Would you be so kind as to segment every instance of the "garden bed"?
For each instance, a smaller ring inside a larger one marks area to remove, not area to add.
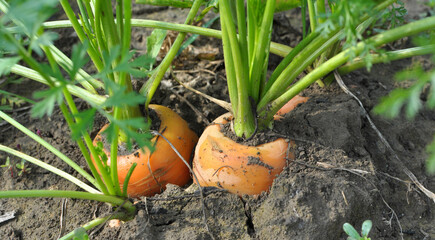
[[[93,231],[91,239],[209,239],[211,234],[218,239],[346,239],[342,227],[345,222],[349,222],[359,230],[363,221],[369,219],[374,222],[370,235],[371,239],[399,239],[402,231],[404,239],[434,239],[435,204],[411,183],[393,155],[383,143],[364,116],[357,102],[347,94],[335,82],[324,88],[313,85],[302,93],[310,98],[307,103],[301,105],[276,124],[273,130],[276,134],[296,142],[296,157],[276,179],[269,193],[254,197],[247,196],[241,197],[215,189],[206,189],[205,201],[208,231],[204,224],[201,199],[195,186],[170,186],[162,194],[148,198],[135,199],[139,211],[133,220],[114,227],[106,225]],[[219,40],[201,37],[175,61],[173,74],[165,77],[153,101],[171,108],[188,121],[191,128],[199,135],[208,124],[225,110],[182,87],[174,80],[174,76],[194,88],[219,99],[228,100],[222,56]],[[426,146],[433,138],[435,131],[435,112],[424,110],[412,122],[403,117],[393,120],[387,120],[371,114],[375,124],[389,142],[403,163],[420,181],[428,190],[435,191],[435,179],[425,173]],[[56,239],[59,235],[63,199],[0,199],[0,215],[16,210],[16,218],[0,224],[0,239]],[[429,62],[424,56],[374,66],[370,72],[362,70],[343,76],[343,80],[351,91],[361,100],[368,112],[386,95],[399,84],[393,80],[395,72],[405,69],[416,61]],[[85,167],[85,160],[76,158],[81,154],[67,133],[68,127],[58,110],[51,118],[31,119],[28,107],[11,112],[14,118],[33,131],[39,131],[43,138],[70,157]],[[22,176],[0,169],[1,190],[36,189],[79,190],[75,185],[43,169],[27,164],[33,169]],[[14,128],[2,123],[0,142],[15,149],[19,143],[23,152],[62,169],[76,176],[73,169],[60,161],[48,151]],[[90,201],[67,199],[66,204],[64,234],[98,216],[109,214],[111,210],[105,205]],[[279,24],[274,37],[276,41],[287,41],[300,37],[299,24],[294,21],[297,10],[275,16]],[[169,8],[154,8],[146,11],[144,6],[137,5],[134,9],[135,17],[171,21],[183,21],[187,11]],[[23,80],[23,84],[7,85],[9,91],[28,96],[34,91],[44,87],[29,80]],[[67,50],[75,41],[70,30],[59,30],[60,38],[57,42],[68,55]],[[133,29],[133,48],[146,48],[143,40],[149,32],[142,29]],[[421,13],[424,9],[410,9],[411,17]],[[0,164],[4,164],[7,155],[0,153]],[[96,121],[94,134],[103,122]],[[79,102],[79,107],[86,108],[87,103]],[[14,164],[19,161],[11,156]]]

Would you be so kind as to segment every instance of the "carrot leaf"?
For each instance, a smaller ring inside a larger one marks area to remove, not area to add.
[[[80,68],[82,68],[89,60],[89,58],[86,52],[88,47],[88,42],[84,42],[83,44],[77,44],[73,46],[71,58],[72,64],[67,66],[65,69],[69,75],[70,79],[75,79],[75,77]]]
[[[1,58],[0,59],[0,76],[6,75],[9,74],[10,70],[21,58],[19,57],[3,57]],[[1,54],[0,56],[1,57]]]
[[[105,133],[109,142],[118,137],[114,134],[116,133],[115,129],[115,125],[117,125],[121,131],[125,132],[127,139],[126,143],[128,149],[132,149],[134,145],[140,148],[145,147],[152,150],[152,146],[150,140],[153,136],[147,131],[148,125],[144,118],[117,119],[109,115],[107,116],[111,123],[108,126],[103,133]],[[131,129],[135,129],[144,130],[146,131],[136,131]]]
[[[42,98],[42,100],[36,103],[32,109],[31,116],[34,117],[43,117],[44,115],[51,116],[56,105],[56,104],[60,104],[63,100],[63,95],[62,90],[63,86],[57,86],[46,90],[35,92],[34,97],[38,99],[38,98]]]
[[[126,87],[118,84],[112,81],[105,81],[106,88],[108,92],[112,92],[111,93],[105,102],[104,102],[102,107],[113,107],[117,106],[119,107],[128,106],[132,106],[144,103],[145,99],[145,97],[141,95],[131,91],[126,91]]]
[[[96,108],[92,108],[85,110],[78,113],[74,115],[75,118],[80,120],[78,122],[71,126],[71,131],[72,131],[71,135],[74,140],[76,140],[81,137],[83,132],[86,132],[92,130],[93,124],[93,120],[95,116],[96,112]]]

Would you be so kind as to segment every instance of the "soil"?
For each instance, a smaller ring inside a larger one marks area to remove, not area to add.
[[[162,194],[148,198],[135,199],[138,212],[134,219],[123,223],[118,227],[111,227],[107,224],[91,232],[91,239],[210,239],[210,233],[217,239],[346,239],[342,227],[345,222],[349,222],[359,230],[363,221],[369,219],[374,222],[370,235],[372,239],[429,239],[435,239],[435,204],[411,183],[391,153],[383,144],[362,113],[356,101],[344,93],[336,83],[324,88],[313,85],[302,93],[311,98],[287,115],[284,119],[275,123],[274,133],[296,141],[295,158],[275,180],[270,192],[257,196],[237,196],[218,189],[205,189],[206,218],[209,230],[204,226],[202,203],[196,186],[192,184],[181,187],[170,185]],[[435,178],[425,173],[426,146],[432,140],[435,133],[435,111],[423,110],[410,122],[403,116],[390,121],[370,113],[374,122],[391,145],[405,166],[410,169],[424,186],[431,191],[435,192]],[[0,216],[7,212],[16,211],[16,218],[0,224],[0,239],[56,239],[60,233],[60,219],[62,199],[39,198],[35,199],[0,199]],[[220,99],[228,100],[223,62],[218,40],[200,37],[175,62],[174,76],[194,88]],[[166,75],[153,102],[171,107],[182,116],[198,135],[216,117],[223,114],[225,110],[180,86],[171,75]],[[371,72],[360,70],[342,77],[349,88],[363,103],[368,112],[394,88],[408,83],[394,81],[395,72],[405,69],[417,61],[427,63],[428,57],[415,57],[411,59],[373,66]],[[7,113],[31,130],[38,131],[45,140],[87,169],[78,148],[68,136],[69,130],[58,109],[51,117],[36,120],[30,117],[29,107],[23,106]],[[80,190],[75,185],[45,170],[28,164],[31,170],[19,177],[15,168],[12,173],[6,169],[0,169],[1,190],[37,189]],[[4,123],[0,123],[0,143],[15,148],[19,145],[24,152],[80,178],[72,169],[18,130]],[[91,201],[67,199],[65,233],[71,231],[98,216],[103,216],[113,211],[106,205]],[[275,20],[280,23],[274,36],[275,41],[297,41],[301,34],[294,29],[301,29],[296,18],[298,10],[278,14]],[[150,8],[134,5],[135,17],[182,22],[187,11],[169,8]],[[44,88],[40,84],[24,79],[22,84],[10,84],[6,86],[7,90],[30,97],[33,91]],[[56,43],[64,47],[66,53],[76,41],[70,29],[59,30],[60,38]],[[146,49],[144,40],[150,31],[134,28],[132,46],[140,51]],[[425,11],[411,7],[412,18]],[[0,152],[0,165],[5,163],[7,154]],[[93,132],[95,135],[102,120],[97,118]],[[77,101],[82,109],[88,106],[85,102]],[[205,59],[201,57],[211,54],[214,59]],[[275,56],[271,58],[271,65],[279,58]],[[11,156],[14,165],[20,161]],[[136,79],[139,86],[144,79]]]

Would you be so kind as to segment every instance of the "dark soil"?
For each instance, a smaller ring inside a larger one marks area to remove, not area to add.
[[[359,230],[363,221],[369,219],[374,222],[370,235],[372,239],[412,239],[435,239],[435,204],[412,184],[402,169],[368,123],[356,101],[344,93],[335,82],[329,87],[321,88],[314,84],[302,93],[310,98],[308,102],[299,106],[281,121],[277,122],[272,133],[296,141],[295,158],[276,179],[268,194],[240,197],[215,189],[207,189],[205,200],[208,231],[204,225],[202,205],[196,185],[179,187],[171,185],[160,195],[135,200],[138,210],[134,219],[124,223],[119,227],[111,227],[107,224],[92,233],[91,239],[211,239],[210,233],[217,239],[346,239],[342,227],[345,222],[349,222]],[[425,173],[426,146],[433,138],[435,131],[435,111],[422,110],[412,122],[403,117],[388,121],[371,113],[374,122],[387,139],[406,167],[412,171],[423,185],[431,191],[435,192],[435,179]],[[0,199],[0,216],[7,212],[16,211],[16,218],[0,224],[0,239],[56,239],[59,235],[60,227],[61,199]],[[175,61],[174,76],[194,88],[220,99],[228,100],[222,56],[217,39],[200,38]],[[185,119],[193,130],[199,134],[215,118],[226,111],[207,100],[180,87],[169,74],[163,81],[153,102],[171,107]],[[343,80],[349,88],[363,103],[369,113],[380,99],[401,83],[394,82],[394,73],[408,67],[417,61],[427,62],[427,57],[416,57],[412,59],[374,66],[371,72],[362,70],[343,76]],[[7,112],[31,130],[40,132],[45,140],[87,169],[78,148],[69,137],[69,130],[58,109],[50,118],[31,119],[28,107]],[[1,190],[36,189],[79,190],[75,185],[45,170],[28,164],[31,172],[18,177],[16,169],[12,173],[6,169],[0,169]],[[15,148],[20,145],[23,152],[44,161],[80,178],[73,170],[44,148],[16,129],[0,122],[0,143]],[[106,205],[91,201],[68,199],[65,232],[69,232],[98,216],[104,216],[112,211]],[[278,41],[296,41],[300,36],[298,22],[295,11],[276,16],[276,21],[280,24],[274,38]],[[169,8],[146,8],[142,6],[134,6],[136,17],[182,22],[187,12]],[[33,91],[44,87],[28,79],[21,84],[5,86],[9,90],[29,97]],[[133,29],[133,48],[146,49],[144,41],[149,31],[141,29]],[[72,32],[68,30],[61,30],[60,38],[57,42],[68,49],[75,41],[71,40]],[[0,151],[0,165],[5,163],[7,155]],[[212,60],[202,58],[206,52],[216,58]],[[412,9],[412,17],[424,11]],[[87,104],[79,101],[79,107],[86,108]],[[20,161],[11,156],[14,165]],[[144,79],[136,79],[139,85]],[[95,127],[93,135],[99,130]]]
[[[221,128],[221,132],[227,137],[238,143],[243,143],[244,145],[253,146],[257,146],[266,143],[271,142],[281,137],[283,137],[275,133],[270,131],[256,131],[254,135],[247,139],[246,139],[239,137],[235,134],[233,130],[230,122],[227,123],[222,125]]]

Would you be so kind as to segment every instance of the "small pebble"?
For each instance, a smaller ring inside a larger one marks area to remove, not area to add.
[[[117,219],[113,219],[109,221],[109,227],[114,228],[120,227],[121,225],[121,221]]]

